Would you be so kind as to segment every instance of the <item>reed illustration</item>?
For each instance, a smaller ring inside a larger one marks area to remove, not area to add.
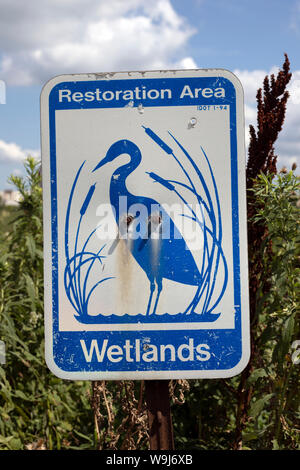
[[[101,245],[95,254],[88,246],[100,226],[95,227],[82,244],[80,234],[80,230],[96,188],[96,183],[90,186],[79,210],[77,226],[72,238],[73,242],[72,248],[69,240],[71,207],[79,178],[85,161],[80,167],[73,182],[67,207],[65,223],[65,253],[66,263],[64,275],[64,282],[66,294],[75,311],[76,318],[82,323],[121,322],[138,322],[142,317],[145,322],[166,321],[198,321],[213,322],[222,314],[218,307],[228,284],[228,269],[222,245],[223,234],[220,202],[216,180],[205,150],[199,145],[199,155],[196,161],[172,133],[168,132],[169,137],[176,147],[176,152],[151,129],[143,126],[147,136],[170,158],[174,159],[179,168],[178,179],[167,179],[151,171],[146,172],[153,182],[161,185],[176,195],[188,212],[181,215],[195,221],[203,235],[203,247],[200,260],[195,260],[184,239],[169,216],[158,202],[143,196],[136,196],[128,192],[125,182],[127,176],[137,168],[142,159],[141,151],[134,143],[128,140],[116,141],[109,149],[105,158],[98,163],[92,173],[125,153],[129,153],[131,160],[127,165],[117,168],[111,178],[110,189],[111,205],[116,209],[119,203],[116,196],[127,195],[129,204],[134,204],[137,200],[148,208],[154,203],[160,207],[159,211],[162,218],[162,225],[166,221],[173,226],[173,233],[168,240],[161,240],[160,257],[154,267],[151,249],[151,242],[147,243],[141,239],[128,243],[129,255],[134,257],[149,279],[150,292],[144,312],[138,314],[108,315],[103,312],[92,316],[89,311],[89,302],[99,286],[115,277],[103,275],[103,259],[108,256],[113,256],[113,250],[109,250],[104,254],[105,244]],[[196,292],[183,311],[171,315],[167,312],[158,312],[159,301],[163,286],[163,279],[169,279],[182,284],[196,286]],[[118,227],[120,222],[115,214]],[[94,279],[93,283],[88,282],[90,278]],[[199,210],[195,211],[195,203]]]

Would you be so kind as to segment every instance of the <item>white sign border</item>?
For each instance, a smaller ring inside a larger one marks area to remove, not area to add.
[[[193,69],[189,70],[175,70],[132,72],[125,72],[86,74],[60,75],[53,78],[46,83],[41,94],[41,133],[43,188],[44,210],[43,216],[44,224],[44,273],[45,285],[44,289],[45,321],[45,359],[50,370],[59,378],[77,380],[124,380],[191,379],[204,378],[211,379],[232,377],[242,372],[250,360],[250,331],[249,308],[248,267],[248,252],[246,236],[240,237],[239,242],[240,259],[243,253],[243,260],[240,267],[241,315],[241,327],[242,357],[236,366],[230,369],[218,370],[192,370],[136,371],[89,371],[71,372],[60,369],[55,362],[53,356],[53,339],[52,292],[52,284],[48,274],[52,271],[52,253],[45,247],[51,247],[51,204],[50,175],[50,150],[49,127],[49,95],[54,86],[62,82],[70,81],[105,80],[144,78],[177,78],[206,76],[208,73],[212,76],[227,78],[235,86],[237,110],[236,117],[237,133],[238,177],[239,185],[238,192],[239,214],[239,233],[247,233],[247,225],[245,163],[245,141],[243,103],[243,91],[241,83],[232,72],[222,69]]]

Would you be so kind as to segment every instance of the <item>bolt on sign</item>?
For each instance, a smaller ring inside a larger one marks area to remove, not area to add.
[[[249,360],[249,340],[243,94],[240,82],[232,73],[219,69],[67,75],[53,78],[43,88],[41,100],[44,225],[46,356],[48,366],[56,376],[68,379],[148,379],[229,377],[240,373]]]

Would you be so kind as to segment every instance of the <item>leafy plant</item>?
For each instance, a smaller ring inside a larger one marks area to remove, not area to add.
[[[62,381],[51,374],[44,361],[43,280],[42,203],[42,193],[40,182],[39,164],[29,156],[25,163],[26,178],[12,176],[11,181],[21,193],[22,199],[11,223],[10,231],[5,240],[1,240],[0,269],[0,338],[6,345],[6,364],[0,367],[0,449],[19,449],[34,448],[61,449],[73,447],[80,448],[93,447],[93,418],[90,406],[89,390],[91,386],[87,383]]]
[[[300,181],[292,171],[288,172],[283,171],[273,180],[271,175],[260,174],[253,187],[257,205],[260,207],[253,219],[256,224],[264,224],[267,228],[267,234],[261,248],[263,268],[257,299],[257,309],[259,313],[259,319],[256,344],[255,365],[260,367],[263,379],[260,390],[265,392],[259,394],[254,388],[251,409],[258,410],[253,418],[257,417],[263,409],[268,416],[268,424],[264,426],[258,421],[256,425],[256,431],[260,430],[260,445],[264,444],[271,448],[297,447],[300,443],[297,428],[297,419],[300,401],[297,392],[299,385],[299,371],[296,364],[291,360],[291,345],[299,336],[299,307],[300,267],[299,258],[300,224],[299,215]],[[268,292],[264,293],[264,282],[268,282]],[[250,387],[249,381],[255,372],[255,369],[247,381]],[[264,279],[264,273],[269,273],[268,277]],[[268,397],[267,401],[261,402]]]
[[[190,388],[185,397],[187,401],[180,407],[173,407],[176,447],[186,449],[231,449],[234,445],[238,430],[240,449],[300,449],[299,411],[300,399],[299,392],[299,364],[292,361],[292,343],[299,338],[300,246],[300,222],[299,217],[300,181],[293,171],[284,171],[275,178],[271,175],[260,174],[253,184],[252,191],[256,203],[259,207],[253,219],[253,224],[263,224],[267,229],[259,254],[261,258],[262,269],[258,281],[259,288],[256,297],[256,308],[255,353],[251,361],[251,370],[244,384],[243,394],[248,397],[247,408],[242,408],[245,414],[240,413],[241,395],[241,376],[225,380],[201,381],[190,381]],[[242,416],[244,420],[241,435],[240,420]]]
[[[291,77],[287,55],[283,67],[276,77],[264,79],[264,89],[258,91],[258,122],[257,131],[252,127],[247,170],[249,255],[250,261],[250,293],[252,354],[250,364],[240,376],[224,380],[187,380],[169,381],[176,449],[300,449],[299,428],[299,364],[291,347],[300,340],[299,323],[299,275],[300,271],[299,224],[300,193],[299,180],[293,171],[282,170],[277,176],[274,144],[283,124],[288,95],[285,89]],[[0,449],[147,449],[148,432],[143,383],[138,381],[95,382],[91,383],[62,381],[51,374],[44,361],[42,212],[39,164],[29,157],[25,163],[27,178],[12,177],[11,180],[23,197],[18,210],[12,209],[9,214],[0,213],[1,228],[0,248],[0,338],[6,345],[6,364],[0,367]],[[11,222],[9,229],[3,225]]]

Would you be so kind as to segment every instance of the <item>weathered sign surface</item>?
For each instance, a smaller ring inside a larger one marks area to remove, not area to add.
[[[59,377],[78,379],[122,379],[211,378],[232,376],[240,372],[247,363],[249,355],[249,339],[243,98],[241,85],[235,76],[227,70],[210,70],[142,72],[58,76],[46,84],[41,97],[43,188],[44,195],[46,359],[50,369]]]

